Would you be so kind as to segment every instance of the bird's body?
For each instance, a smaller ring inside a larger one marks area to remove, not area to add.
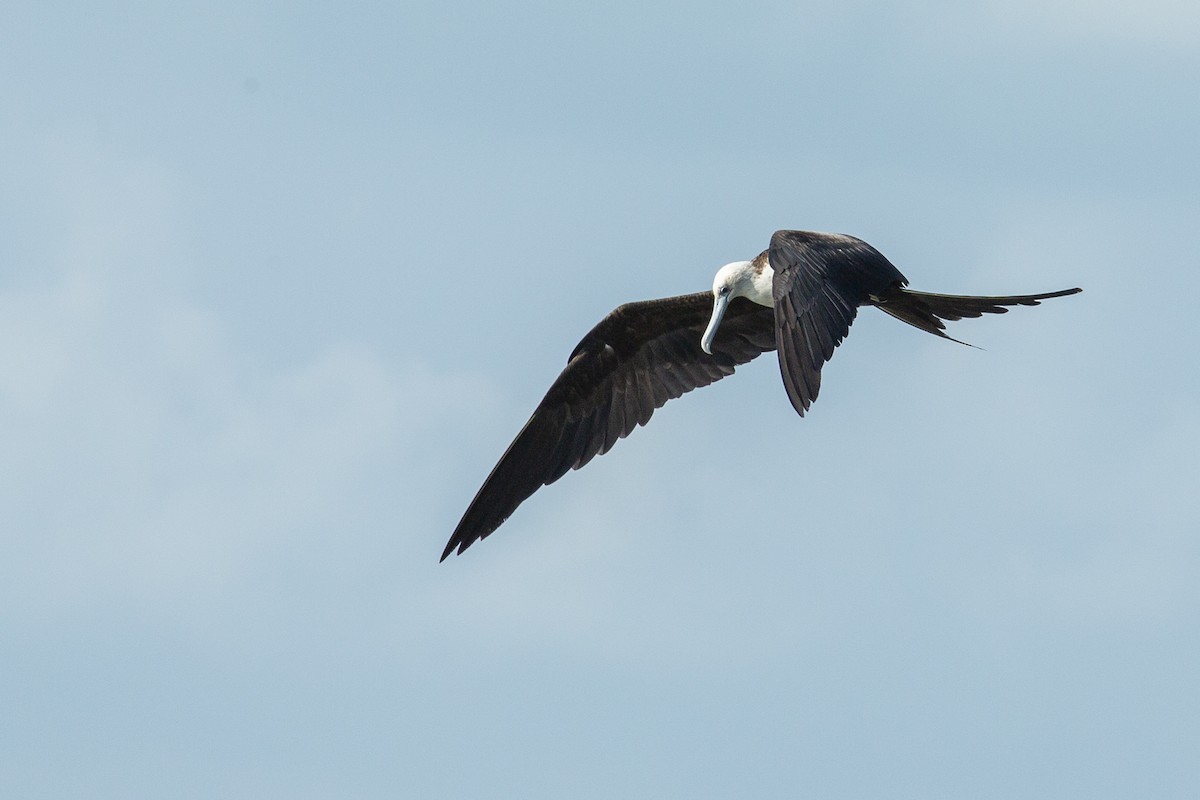
[[[906,323],[947,339],[944,321],[1006,312],[1009,305],[1037,305],[1040,300],[1076,293],[1079,288],[1034,295],[987,297],[928,294],[906,289],[907,279],[883,255],[866,243],[848,235],[779,230],[773,235],[770,248],[751,261],[732,262],[718,270],[712,291],[621,305],[597,324],[572,351],[567,365],[475,496],[444,550],[442,559],[489,535],[532,493],[608,450],[667,401],[733,373],[736,366],[776,349],[784,385],[793,406],[802,417],[819,394],[821,368],[847,333],[860,305],[873,305]]]

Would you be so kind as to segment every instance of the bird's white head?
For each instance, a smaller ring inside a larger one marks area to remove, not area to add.
[[[701,346],[706,353],[712,354],[711,347],[723,317],[733,297],[744,296],[762,305],[771,306],[770,275],[766,276],[765,288],[762,281],[764,270],[756,267],[754,261],[737,261],[725,265],[717,271],[713,284],[714,307],[710,321],[702,337]]]

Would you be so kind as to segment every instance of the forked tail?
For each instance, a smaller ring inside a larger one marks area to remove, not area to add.
[[[953,341],[966,344],[945,334],[945,322],[977,317],[985,313],[999,314],[1008,312],[1007,306],[1037,306],[1041,300],[1070,295],[1081,292],[1080,287],[1042,294],[992,297],[946,295],[913,291],[899,286],[893,286],[883,295],[872,298],[873,304],[890,315],[917,328]]]

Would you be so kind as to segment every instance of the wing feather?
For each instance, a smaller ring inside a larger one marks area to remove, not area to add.
[[[871,246],[854,237],[796,231],[777,231],[772,238],[768,259],[774,273],[773,292],[777,310],[776,319],[779,363],[788,398],[802,417],[819,394],[821,369],[847,334],[859,307],[889,287],[906,283],[904,276]]]
[[[1041,294],[991,297],[935,294],[908,290],[905,276],[872,246],[852,236],[796,231],[776,231],[767,255],[774,274],[772,291],[776,307],[778,357],[785,388],[796,411],[802,416],[819,394],[821,369],[847,334],[860,306],[872,305],[916,327],[947,339],[944,323],[989,313],[1005,313],[1010,305],[1038,305],[1041,300],[1077,293],[1079,288]]]
[[[570,469],[578,469],[650,419],[654,411],[668,401],[733,373],[735,367],[775,348],[774,311],[741,298],[733,300],[714,343],[712,356],[701,351],[700,339],[711,312],[712,294],[705,292],[621,306],[606,317],[578,344],[565,368],[479,490],[448,542],[441,559],[491,534],[536,490],[555,481]]]

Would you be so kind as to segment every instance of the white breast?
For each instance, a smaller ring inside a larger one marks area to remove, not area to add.
[[[747,298],[760,305],[773,308],[773,271],[769,265],[765,265],[760,269],[753,269],[749,283],[749,287],[745,294]]]

